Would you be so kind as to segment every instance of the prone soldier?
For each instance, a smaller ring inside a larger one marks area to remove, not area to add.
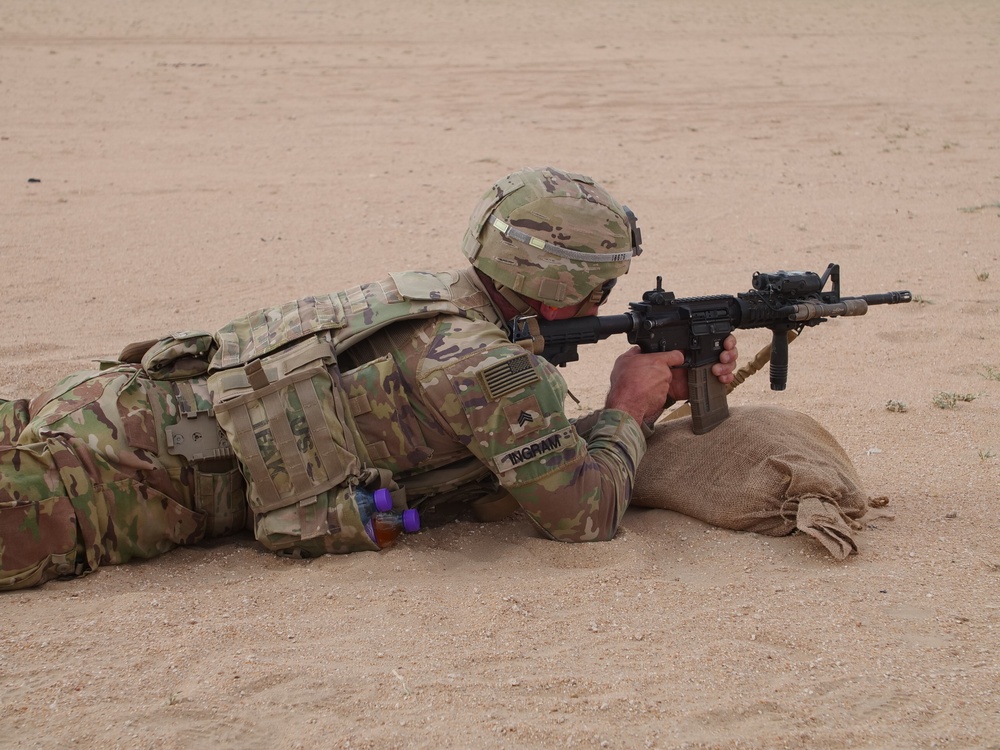
[[[267,549],[299,556],[377,549],[357,499],[360,489],[387,488],[396,509],[430,507],[441,501],[516,503],[546,537],[571,543],[612,539],[627,508],[650,428],[668,401],[687,398],[687,380],[672,373],[685,362],[682,352],[624,353],[615,361],[605,407],[582,427],[565,415],[566,383],[551,363],[509,339],[508,320],[529,313],[550,321],[594,315],[640,248],[634,215],[590,178],[548,167],[518,171],[501,179],[484,195],[472,215],[462,248],[472,266],[443,272],[405,272],[332,294],[308,297],[239,317],[214,334],[188,331],[128,346],[116,361],[96,371],[75,373],[33,400],[0,401],[0,590],[30,587],[55,577],[77,575],[249,528]],[[721,383],[731,382],[738,352],[731,335],[711,371]]]

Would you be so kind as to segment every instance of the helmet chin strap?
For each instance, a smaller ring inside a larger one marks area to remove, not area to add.
[[[507,287],[494,283],[494,289],[520,314],[530,314],[535,312],[525,298],[513,291]]]
[[[522,315],[533,315],[534,311],[523,297],[509,289],[497,283],[478,268],[473,268],[476,276],[493,301],[494,305],[500,305],[502,301],[514,312],[514,316],[509,315],[507,311],[498,308],[502,316],[506,318]]]

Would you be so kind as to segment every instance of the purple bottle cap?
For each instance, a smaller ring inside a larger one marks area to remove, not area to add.
[[[373,497],[375,507],[378,512],[387,512],[392,510],[393,504],[391,494],[388,489],[380,488],[375,490]]]
[[[415,533],[419,531],[421,527],[420,524],[419,513],[417,509],[408,509],[402,512],[403,529],[407,533]]]

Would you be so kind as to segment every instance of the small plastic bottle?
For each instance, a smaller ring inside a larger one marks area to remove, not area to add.
[[[420,530],[419,512],[415,509],[408,509],[401,512],[393,512],[393,503],[390,491],[382,487],[373,492],[358,486],[355,497],[362,521],[368,534],[380,549],[391,546],[401,533],[414,533]]]
[[[356,489],[355,498],[363,523],[367,523],[376,513],[388,512],[393,508],[391,494],[386,488],[380,488],[372,492],[360,486]]]
[[[402,513],[390,512],[382,512],[376,513],[370,522],[369,531],[370,535],[379,547],[383,549],[395,543],[401,533],[417,533],[420,529],[419,512],[415,509],[406,509]]]

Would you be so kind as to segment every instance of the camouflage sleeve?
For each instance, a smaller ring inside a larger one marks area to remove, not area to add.
[[[509,342],[494,325],[451,318],[438,327],[437,336],[426,353],[419,378],[428,409],[435,410],[438,421],[486,465],[544,533],[560,541],[594,541],[612,539],[629,502],[636,468],[645,451],[645,438],[632,416],[618,410],[604,410],[584,441],[564,413],[565,381],[548,362]]]

